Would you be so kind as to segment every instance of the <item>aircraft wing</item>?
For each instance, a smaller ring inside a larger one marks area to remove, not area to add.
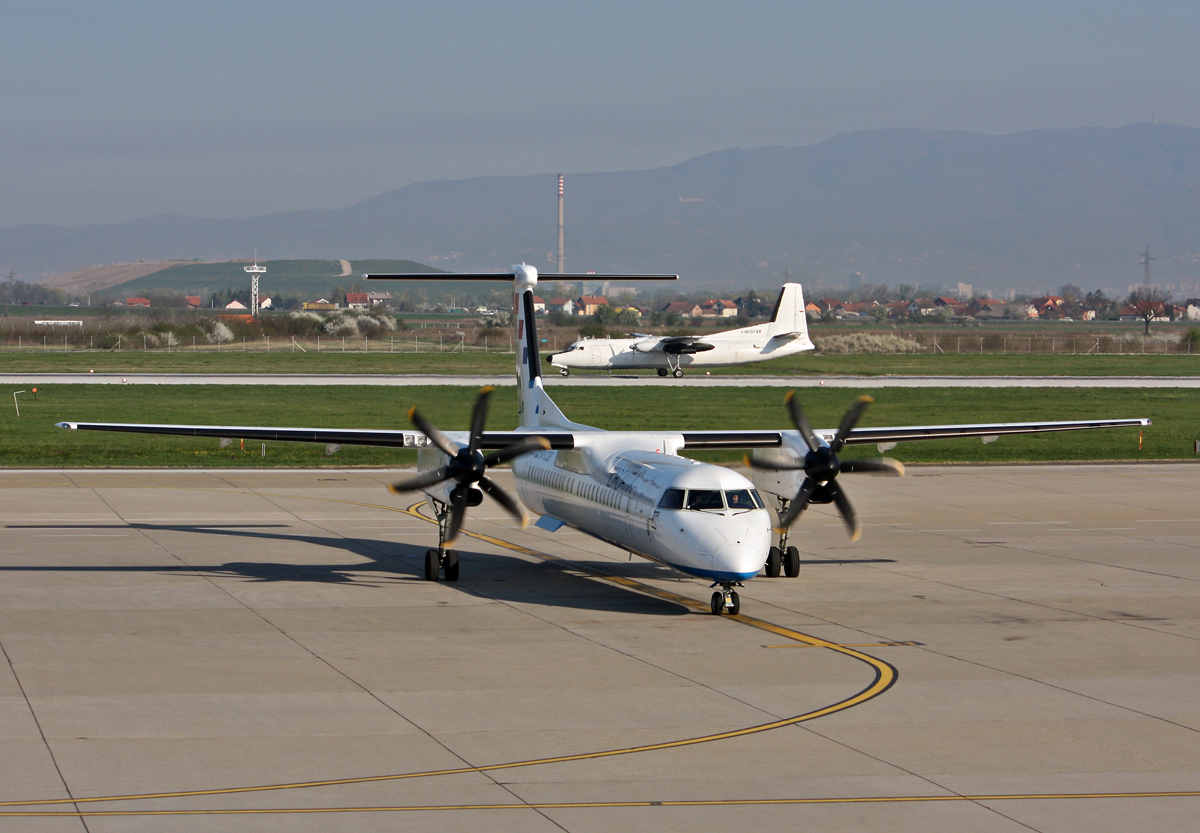
[[[869,428],[855,427],[846,440],[847,445],[956,438],[995,437],[1006,435],[1040,433],[1150,425],[1152,420],[1140,418],[1136,419],[1115,419],[943,425],[909,426]],[[805,443],[796,430],[783,431],[746,430],[742,431],[683,431],[684,448],[758,448],[779,447],[786,444],[804,448]],[[827,442],[833,441],[837,429],[821,429],[814,432]]]
[[[246,426],[60,422],[57,427],[70,429],[264,441],[281,441],[416,449],[429,445],[426,436],[414,430],[340,429]],[[1142,418],[1004,423],[855,428],[846,440],[846,445],[1025,434],[1150,425],[1151,420]],[[719,449],[804,447],[804,441],[795,430],[728,430],[619,432],[636,446],[639,435],[652,445],[669,437],[681,449]],[[483,432],[479,447],[490,450],[503,448],[525,436],[547,437],[553,449],[571,449],[605,437],[606,431],[579,432],[548,429],[504,432]],[[466,443],[466,432],[445,432],[453,441]],[[835,428],[814,431],[828,442],[835,436]]]
[[[425,435],[414,430],[343,429],[248,426],[61,422],[56,427],[69,429],[198,437],[240,439],[258,441],[275,441],[417,449],[430,445]],[[574,448],[572,433],[555,431],[549,432],[524,431],[520,432],[483,432],[479,448],[492,450],[504,448],[524,436],[545,436],[550,440],[552,448]],[[465,444],[467,440],[467,432],[446,431],[451,440]]]

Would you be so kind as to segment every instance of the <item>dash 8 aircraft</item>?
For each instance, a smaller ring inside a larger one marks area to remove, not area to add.
[[[707,335],[672,336],[634,335],[624,338],[586,338],[575,342],[561,352],[549,355],[547,360],[565,377],[573,369],[656,369],[659,376],[683,377],[684,368],[722,367],[759,362],[813,350],[814,346],[809,337],[802,288],[798,283],[784,283],[769,322]]]
[[[979,437],[1150,424],[1148,419],[1133,419],[869,428],[856,427],[870,399],[858,398],[835,430],[812,430],[795,395],[785,400],[794,430],[606,431],[570,421],[547,395],[542,382],[532,299],[539,276],[533,267],[519,265],[501,274],[439,274],[439,280],[513,280],[518,385],[518,428],[505,432],[484,431],[490,387],[479,392],[467,432],[441,432],[413,408],[408,415],[419,431],[64,422],[60,428],[410,448],[418,449],[418,472],[391,485],[392,492],[423,491],[438,523],[438,546],[426,551],[425,578],[459,580],[459,554],[452,548],[468,508],[481,504],[485,493],[525,526],[528,517],[525,508],[497,485],[486,472],[500,463],[511,462],[519,500],[541,516],[537,526],[550,532],[568,525],[613,545],[713,584],[712,613],[737,613],[741,604],[735,589],[764,569],[768,576],[799,574],[798,553],[787,545],[787,530],[811,503],[834,503],[855,540],[860,533],[859,519],[837,480],[844,473],[903,474],[901,464],[886,458],[840,462],[838,453],[844,445],[956,437]],[[732,470],[679,456],[684,449],[753,448],[752,481]],[[372,276],[366,278],[430,280],[431,274]],[[613,280],[648,279],[674,280],[674,276],[611,276]],[[762,493],[777,501],[778,521],[774,522]],[[563,280],[600,280],[599,276],[554,275]]]

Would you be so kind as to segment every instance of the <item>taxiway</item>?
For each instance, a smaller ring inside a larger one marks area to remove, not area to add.
[[[759,830],[1181,831],[1192,828],[1200,803],[1200,468],[1173,464],[922,468],[901,479],[862,477],[847,487],[866,522],[862,540],[850,546],[839,519],[815,506],[792,533],[803,559],[801,578],[752,580],[742,593],[743,617],[708,615],[708,588],[571,532],[518,531],[489,503],[471,514],[458,584],[421,581],[421,557],[435,536],[429,521],[385,492],[385,471],[3,471],[0,480],[0,812],[5,830],[82,831],[141,829],[569,830],[737,828]]]

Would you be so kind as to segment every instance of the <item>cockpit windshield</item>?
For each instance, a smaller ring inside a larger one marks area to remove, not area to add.
[[[684,490],[680,489],[667,489],[658,503],[658,509],[685,509],[699,511],[718,511],[728,509],[738,511],[749,511],[757,509],[764,509],[765,505],[755,489],[730,490],[726,491],[703,489]]]
[[[686,505],[688,510],[720,510],[725,508],[721,492],[717,490],[701,490],[693,489],[688,492]]]

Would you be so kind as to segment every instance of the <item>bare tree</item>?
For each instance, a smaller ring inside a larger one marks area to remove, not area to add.
[[[1150,323],[1154,318],[1162,316],[1165,311],[1165,304],[1171,300],[1170,294],[1153,286],[1143,286],[1132,290],[1127,302],[1144,322],[1145,327],[1144,334],[1150,335]]]

